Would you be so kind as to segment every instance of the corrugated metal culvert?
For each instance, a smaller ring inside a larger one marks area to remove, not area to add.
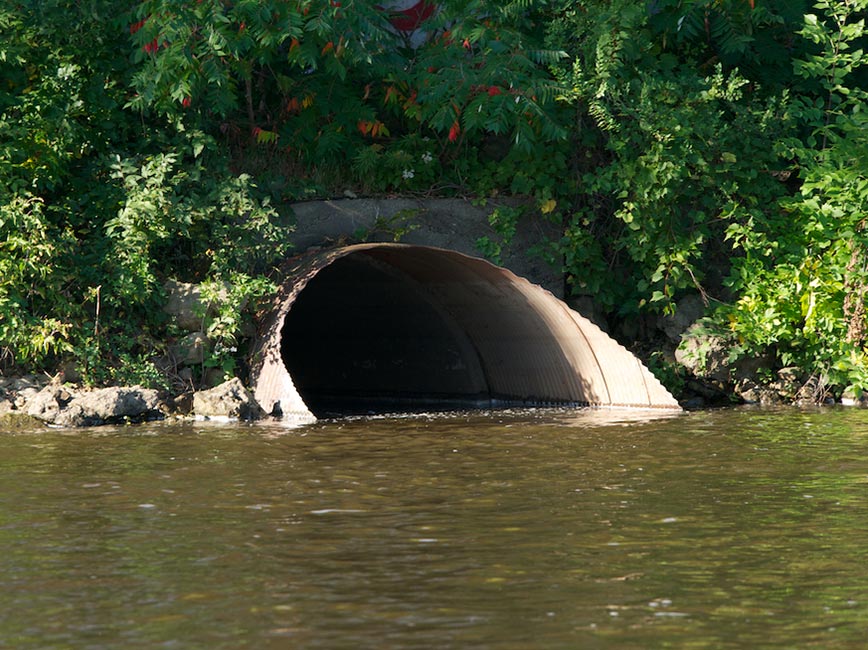
[[[635,356],[552,294],[503,268],[454,251],[397,244],[358,244],[301,258],[280,293],[253,358],[253,384],[256,399],[267,412],[302,421],[339,413],[524,404],[557,404],[679,409],[677,402]]]

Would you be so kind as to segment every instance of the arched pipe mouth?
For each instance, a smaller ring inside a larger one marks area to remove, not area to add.
[[[254,395],[266,412],[301,421],[336,414],[545,404],[679,409],[677,402],[633,355],[549,292],[489,262],[449,250],[397,244],[361,244],[303,257],[280,290],[252,360]]]

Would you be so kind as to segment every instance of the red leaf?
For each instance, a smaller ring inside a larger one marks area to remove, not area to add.
[[[460,134],[460,129],[459,122],[456,120],[451,127],[448,136],[449,142],[455,142]]]

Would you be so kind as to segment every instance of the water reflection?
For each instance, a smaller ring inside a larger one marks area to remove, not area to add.
[[[862,411],[733,411],[657,416],[591,411],[518,411],[339,420],[290,429],[273,425],[235,426],[200,423],[4,436],[0,464],[0,645],[18,648],[375,648],[723,648],[862,647],[868,615],[868,436],[868,418]]]

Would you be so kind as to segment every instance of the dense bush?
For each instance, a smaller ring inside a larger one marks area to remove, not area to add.
[[[564,11],[550,24],[550,42],[572,43],[568,64],[555,70],[577,111],[571,130],[577,144],[573,165],[578,183],[565,218],[564,254],[576,290],[596,296],[610,312],[625,315],[648,308],[670,310],[679,295],[696,290],[705,298],[718,330],[731,337],[733,357],[772,352],[780,365],[797,365],[838,389],[849,383],[866,386],[864,282],[866,251],[864,240],[866,133],[863,114],[866,80],[863,67],[865,0],[819,1],[812,8],[798,2],[659,1],[642,4],[625,1],[590,3]]]
[[[229,279],[257,294],[265,289],[259,278],[286,251],[286,224],[247,176],[230,173],[228,158],[211,137],[183,121],[126,109],[136,65],[131,59],[128,18],[122,14],[136,3],[51,1],[0,8],[0,113],[0,350],[4,367],[53,370],[65,358],[77,358],[88,382],[154,376],[150,360],[170,335],[160,317],[161,284],[169,276],[184,280]]]

